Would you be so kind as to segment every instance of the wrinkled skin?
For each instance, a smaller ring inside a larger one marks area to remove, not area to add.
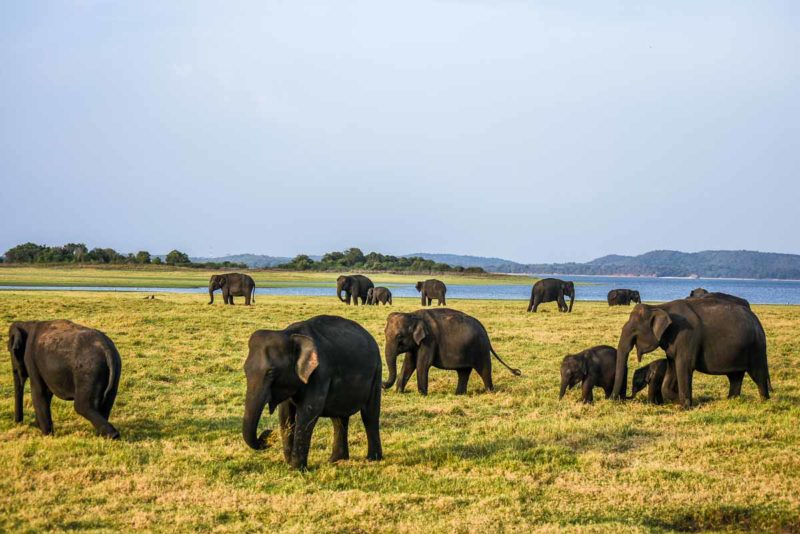
[[[432,305],[432,300],[437,298],[437,305],[446,305],[446,293],[447,289],[445,284],[441,281],[436,279],[431,279],[424,281],[418,281],[415,286],[416,290],[420,293],[421,299],[421,306],[428,306]]]
[[[543,303],[557,301],[559,312],[571,312],[575,297],[575,288],[573,282],[551,278],[547,278],[538,281],[533,285],[527,311],[530,312],[536,312],[539,305]],[[570,296],[570,302],[568,308],[565,302],[565,296]]]
[[[432,366],[441,369],[456,370],[458,374],[458,384],[455,393],[459,395],[466,393],[468,382],[472,369],[480,375],[487,391],[492,391],[491,354],[515,375],[520,375],[520,370],[508,367],[492,348],[487,331],[477,319],[456,310],[442,309],[419,310],[412,313],[390,313],[385,330],[385,356],[389,373],[388,380],[382,384],[385,389],[391,388],[397,378],[397,356],[406,352],[401,376],[397,384],[397,392],[403,392],[410,377],[416,370],[418,390],[423,396],[428,394],[428,371]]]
[[[664,380],[668,366],[668,360],[665,358],[656,360],[645,366],[638,368],[634,373],[632,384],[632,389],[631,398],[646,387],[648,388],[648,402],[660,405],[664,403],[664,396],[662,392],[664,384]],[[677,384],[675,380],[666,388],[670,391],[670,396],[666,400],[673,400],[678,397]]]
[[[53,395],[61,399],[73,401],[76,412],[90,421],[100,435],[113,439],[119,438],[119,433],[108,420],[117,393],[121,370],[121,360],[116,348],[111,340],[101,332],[65,320],[14,322],[9,329],[8,349],[11,354],[15,394],[15,422],[20,423],[23,419],[23,396],[26,379],[31,379],[31,393],[37,424],[44,435],[52,434],[51,402]]]
[[[334,441],[330,462],[349,459],[348,436],[349,417],[359,411],[366,430],[368,447],[367,460],[382,460],[382,450],[379,429],[381,394],[381,364],[379,348],[373,337],[357,323],[337,316],[317,316],[307,320],[295,323],[281,331],[257,330],[250,336],[248,356],[244,366],[247,383],[242,435],[248,446],[257,450],[265,448],[269,430],[258,435],[258,426],[264,407],[268,406],[270,414],[278,407],[284,458],[291,466],[302,470],[306,469],[311,438],[317,420],[323,416],[333,421]]]
[[[368,296],[369,289],[374,287],[373,282],[368,277],[361,275],[342,275],[337,278],[337,297],[340,301],[350,305],[352,297],[353,305],[358,305],[360,298],[362,304],[366,304]],[[345,297],[341,296],[344,291]]]
[[[694,288],[690,293],[689,298],[696,297],[700,297],[709,293],[706,289],[702,288]]]
[[[392,305],[392,296],[391,292],[388,288],[384,287],[376,287],[374,288],[370,288],[367,293],[367,304],[372,305],[376,305],[381,304],[385,305],[387,304]]]
[[[634,303],[641,303],[641,298],[638,291],[629,289],[615,289],[610,291],[607,296],[607,301],[609,306],[626,306],[633,302]]]
[[[574,355],[568,355],[563,359],[560,370],[561,376],[561,383],[559,400],[563,398],[567,390],[572,388],[578,384],[581,384],[583,403],[593,403],[593,395],[592,391],[595,386],[604,389],[606,399],[610,397],[613,390],[615,375],[616,349],[606,345],[601,345],[583,351]]]
[[[210,300],[208,304],[213,304],[214,300],[214,291],[221,290],[223,295],[223,300],[225,304],[234,305],[233,296],[243,296],[245,299],[245,305],[251,305],[251,298],[255,303],[255,282],[249,275],[238,273],[226,273],[228,274],[211,275],[209,282],[209,292]]]
[[[732,295],[724,293],[718,292],[707,292],[696,298],[713,298],[730,301],[732,303],[741,305],[747,307],[749,310],[750,306],[749,302],[745,299]]]
[[[771,387],[767,360],[766,339],[761,323],[750,309],[729,299],[708,296],[699,298],[688,298],[656,305],[639,304],[633,309],[627,323],[623,326],[617,350],[617,364],[614,391],[615,399],[623,391],[628,355],[635,345],[638,358],[659,348],[665,351],[668,362],[661,393],[665,399],[672,396],[668,386],[677,380],[679,402],[685,409],[692,406],[692,375],[694,371],[715,375],[727,375],[730,381],[729,396],[739,396],[745,372],[755,381],[762,399],[768,399]]]

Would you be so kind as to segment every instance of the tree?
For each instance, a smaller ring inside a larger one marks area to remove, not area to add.
[[[32,263],[39,260],[40,256],[48,248],[28,241],[28,243],[18,245],[6,251],[5,256],[6,260],[10,263]]]
[[[147,251],[140,251],[136,253],[135,258],[136,263],[143,264],[151,264],[151,254]]]
[[[161,258],[158,256],[156,256],[156,257],[152,259],[152,264],[159,265],[160,265],[163,263]]]
[[[177,250],[172,250],[167,254],[166,259],[166,263],[172,265],[181,265],[190,264],[191,262],[187,254]]]

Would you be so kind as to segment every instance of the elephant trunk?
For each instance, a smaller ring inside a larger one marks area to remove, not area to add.
[[[213,283],[210,283],[208,288],[210,300],[208,304],[213,304],[214,300],[214,288],[215,290]]]
[[[266,439],[272,430],[265,430],[261,435],[257,435],[258,425],[265,405],[270,399],[270,392],[268,387],[260,383],[258,386],[248,386],[245,404],[245,411],[242,430],[244,440],[248,446],[255,450],[260,450],[266,448]]]
[[[343,281],[337,281],[337,296],[341,302],[347,302],[342,296],[342,291],[344,290],[343,285]]]
[[[573,308],[573,304],[575,299],[575,291],[573,287],[569,293],[570,301],[568,311],[570,314]]]
[[[568,382],[566,378],[562,376],[560,391],[559,396],[559,400],[561,400],[564,396],[568,388]]]
[[[25,379],[21,377],[19,373],[15,370],[13,373],[14,384],[15,404],[14,420],[18,423],[23,422],[23,398]]]
[[[623,329],[618,345],[617,352],[616,368],[614,386],[612,394],[613,399],[625,398],[626,392],[627,362],[629,354],[633,346],[633,337],[627,324]]]
[[[396,344],[391,344],[388,340],[385,346],[385,357],[389,375],[387,379],[383,384],[383,389],[389,389],[394,385],[397,375],[397,349]]]

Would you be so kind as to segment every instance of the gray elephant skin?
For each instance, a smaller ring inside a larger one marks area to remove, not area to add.
[[[565,356],[560,367],[561,381],[559,400],[563,398],[567,390],[572,388],[578,384],[581,384],[583,403],[593,403],[593,387],[599,387],[604,389],[606,399],[612,395],[615,377],[616,361],[616,349],[607,345],[600,345],[585,350],[577,354]]]
[[[373,337],[357,323],[337,316],[317,316],[307,320],[295,323],[280,331],[258,330],[250,336],[249,353],[244,367],[247,385],[243,423],[243,437],[248,446],[256,450],[265,448],[269,429],[257,437],[257,429],[264,407],[268,405],[270,414],[278,407],[284,458],[292,467],[306,469],[311,438],[317,420],[322,416],[333,421],[333,449],[330,462],[349,459],[348,436],[349,418],[359,411],[366,431],[368,447],[367,460],[382,460],[382,450],[379,429],[381,397],[381,364],[379,348]]]
[[[486,390],[493,391],[491,354],[515,375],[521,375],[520,370],[509,367],[494,351],[485,328],[476,318],[455,310],[443,308],[404,313],[394,312],[389,315],[385,330],[385,356],[389,374],[382,387],[390,389],[397,379],[397,357],[406,352],[401,377],[397,382],[397,391],[402,392],[411,376],[416,370],[418,390],[423,396],[428,394],[428,375],[430,367],[458,371],[457,395],[466,393],[469,378],[473,369],[482,377]]]
[[[627,306],[632,303],[641,303],[641,298],[638,291],[629,289],[612,289],[607,295],[607,301],[609,306]]]
[[[654,361],[645,366],[638,368],[634,373],[633,377],[631,398],[646,387],[648,388],[648,402],[654,404],[663,404],[665,400],[663,393],[664,385],[664,380],[668,366],[668,361],[665,357]],[[668,385],[667,389],[670,393],[666,400],[673,400],[678,397],[677,386],[673,376],[673,382]]]
[[[420,293],[421,299],[421,306],[428,306],[432,305],[432,300],[437,299],[437,305],[446,305],[446,296],[447,288],[443,281],[435,279],[430,279],[423,281],[418,281],[415,286],[416,290]]]
[[[121,369],[121,359],[113,342],[102,332],[64,320],[16,322],[10,325],[9,332],[8,349],[11,354],[15,395],[15,410],[14,419],[18,423],[23,421],[23,397],[25,382],[29,377],[31,382],[31,393],[37,424],[44,435],[52,434],[51,402],[53,395],[61,399],[73,401],[76,412],[90,421],[100,435],[113,439],[119,438],[119,433],[108,420],[118,391]]]
[[[252,277],[248,275],[239,273],[225,273],[227,274],[212,275],[209,281],[209,292],[210,300],[208,304],[213,304],[214,300],[214,291],[221,290],[225,304],[234,305],[233,296],[243,296],[245,299],[245,305],[251,305],[251,298],[255,303],[255,283]]]
[[[367,304],[372,305],[376,305],[380,304],[387,305],[392,305],[392,293],[388,288],[384,287],[375,287],[369,289],[367,293]]]
[[[360,298],[362,304],[366,304],[368,296],[369,289],[374,287],[373,282],[367,277],[363,275],[342,275],[337,278],[337,296],[339,300],[349,305],[352,299],[353,304],[357,306]],[[343,292],[346,298],[341,297]]]
[[[530,312],[536,312],[539,305],[543,303],[557,301],[559,312],[571,312],[572,310],[575,297],[575,287],[573,281],[565,281],[553,278],[547,278],[538,281],[533,285],[527,311]],[[565,296],[570,296],[570,301],[568,308],[565,302]]]
[[[764,330],[756,315],[747,307],[728,299],[709,296],[672,301],[657,305],[637,304],[622,329],[617,350],[617,366],[613,396],[617,398],[623,389],[623,379],[626,372],[628,355],[635,345],[639,362],[643,355],[660,348],[665,351],[668,362],[661,393],[665,399],[670,397],[669,384],[677,380],[679,402],[685,409],[692,406],[692,374],[696,371],[713,375],[727,375],[730,382],[729,396],[734,397],[740,394],[743,377],[746,373],[756,382],[762,399],[768,399],[771,387]]]

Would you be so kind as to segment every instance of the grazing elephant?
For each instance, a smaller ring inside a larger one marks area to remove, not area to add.
[[[358,300],[361,299],[361,304],[366,304],[368,296],[369,289],[374,287],[373,282],[368,277],[361,275],[342,275],[337,278],[337,296],[339,300],[349,305],[352,297],[354,305],[358,306]],[[346,299],[342,297],[342,292],[346,294]]]
[[[732,295],[724,293],[718,292],[707,292],[703,294],[696,298],[715,298],[729,301],[733,304],[737,304],[750,308],[750,303],[745,299]]]
[[[367,293],[367,304],[374,305],[378,305],[379,303],[385,305],[387,304],[392,305],[392,296],[391,292],[388,288],[384,287],[376,287],[374,288],[370,288]]]
[[[53,395],[64,400],[73,400],[76,412],[90,421],[100,435],[113,439],[119,438],[119,433],[108,421],[117,393],[121,370],[120,356],[113,342],[102,332],[64,320],[15,322],[10,326],[8,346],[12,359],[13,377],[15,393],[15,422],[23,421],[23,393],[26,380],[31,377],[31,394],[37,423],[42,433],[48,435],[52,433],[51,402]]]
[[[575,289],[573,281],[567,281],[551,278],[547,278],[538,281],[533,285],[528,307],[527,312],[536,312],[538,307],[541,303],[557,301],[559,312],[571,312],[575,298]],[[565,302],[565,295],[570,297],[569,308]]]
[[[634,373],[632,384],[632,389],[631,398],[646,387],[648,387],[648,402],[659,405],[663,404],[665,399],[663,394],[665,374],[668,368],[668,360],[664,358],[656,360],[645,366],[638,368]],[[670,393],[666,400],[673,400],[678,397],[677,384],[673,377],[673,381],[666,388]]]
[[[690,293],[689,298],[696,297],[700,297],[709,293],[706,289],[702,288],[694,288]]]
[[[210,298],[209,304],[213,304],[214,300],[214,291],[218,289],[222,290],[224,303],[232,305],[234,304],[233,296],[244,296],[245,300],[245,305],[251,305],[251,299],[255,303],[255,283],[252,277],[248,275],[239,273],[226,273],[228,274],[213,275],[211,276],[208,289]]]
[[[423,307],[432,305],[432,299],[437,298],[437,305],[446,305],[446,293],[447,289],[445,284],[441,281],[436,279],[429,279],[429,280],[417,282],[415,287],[421,296],[421,304]]]
[[[381,394],[381,364],[379,348],[373,337],[357,323],[340,317],[323,315],[295,323],[280,331],[256,330],[249,339],[249,353],[244,368],[247,380],[243,433],[244,441],[253,449],[265,449],[269,429],[257,437],[257,429],[264,407],[268,404],[270,414],[278,406],[284,458],[292,467],[306,469],[310,443],[315,424],[320,417],[332,418],[334,438],[331,462],[349,458],[348,439],[349,417],[359,411],[366,430],[368,446],[367,460],[382,460],[382,451],[379,429]]]
[[[559,400],[563,398],[567,390],[572,388],[580,382],[582,386],[582,399],[584,403],[593,403],[593,387],[601,387],[605,392],[605,397],[609,399],[613,390],[615,375],[616,349],[606,345],[601,345],[590,348],[574,355],[566,355],[562,362],[560,371],[561,375],[561,383]]]
[[[607,301],[609,306],[627,306],[632,302],[637,303],[641,303],[640,295],[638,291],[629,289],[615,289],[610,291],[607,296]]]
[[[636,346],[638,359],[660,347],[667,353],[668,365],[662,391],[664,398],[669,397],[668,385],[677,380],[679,402],[685,408],[692,406],[692,375],[694,371],[715,375],[727,375],[730,381],[729,398],[740,394],[743,377],[747,373],[757,383],[762,399],[768,399],[771,386],[767,360],[766,340],[763,328],[756,315],[746,306],[734,304],[732,300],[710,297],[682,299],[657,305],[637,304],[622,330],[617,351],[617,367],[613,394],[616,399],[623,389],[628,353]]]
[[[403,392],[407,382],[416,369],[418,389],[422,395],[427,395],[429,370],[431,366],[441,369],[456,370],[458,375],[457,395],[466,393],[469,376],[473,369],[480,375],[487,390],[492,392],[491,354],[515,375],[519,376],[521,372],[508,366],[494,351],[485,328],[477,319],[458,311],[445,309],[419,310],[412,313],[390,313],[385,329],[385,356],[389,373],[388,379],[382,384],[385,389],[391,388],[397,377],[397,356],[406,352],[401,376],[397,384],[397,392]]]

